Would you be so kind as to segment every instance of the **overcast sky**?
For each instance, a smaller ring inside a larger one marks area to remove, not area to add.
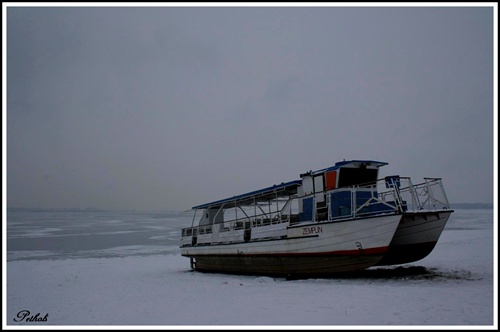
[[[400,174],[421,182],[423,177],[442,177],[450,202],[493,202],[495,118],[493,113],[494,89],[494,6],[479,7],[320,7],[155,7],[101,8],[7,7],[7,51],[7,109],[3,111],[7,121],[7,202],[9,207],[84,208],[162,210],[185,210],[201,204],[299,178],[300,173],[327,167],[344,159],[372,159],[390,163],[379,171],[381,176]]]

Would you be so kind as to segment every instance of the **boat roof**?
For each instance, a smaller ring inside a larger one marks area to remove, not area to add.
[[[199,209],[212,208],[219,208],[228,203],[232,203],[241,205],[250,204],[257,202],[267,201],[281,197],[286,197],[297,193],[297,187],[302,184],[302,180],[295,180],[292,181],[257,190],[243,194],[220,200],[192,207],[193,210]]]
[[[328,167],[323,169],[311,172],[313,174],[322,173],[328,171],[336,170],[344,166],[347,166],[351,164],[354,165],[365,164],[365,166],[374,166],[378,168],[385,165],[389,164],[386,162],[377,161],[373,160],[347,160],[349,161],[343,160],[345,161],[338,162],[333,166]]]

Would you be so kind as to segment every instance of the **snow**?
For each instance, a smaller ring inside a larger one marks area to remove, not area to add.
[[[493,223],[493,209],[459,209],[453,213],[434,251],[423,260],[400,266],[372,268],[356,277],[342,278],[288,280],[280,278],[203,273],[191,271],[188,258],[180,256],[177,244],[180,228],[190,226],[190,220],[173,216],[153,218],[138,214],[94,216],[84,223],[85,218],[75,214],[64,221],[56,214],[48,221],[26,212],[9,214],[8,224],[9,244],[4,281],[4,328],[49,329],[82,329],[136,328],[155,329],[250,329],[381,329],[420,328],[431,329],[454,328],[497,329],[496,227]],[[112,235],[116,245],[107,247],[101,242],[89,243],[88,234],[108,240]],[[46,318],[46,321],[15,321],[23,310],[29,310],[29,317]],[[52,247],[66,236],[74,247],[54,251]]]

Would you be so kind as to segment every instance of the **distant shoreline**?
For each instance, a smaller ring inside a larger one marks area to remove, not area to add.
[[[14,211],[37,212],[130,212],[149,213],[153,212],[176,213],[180,213],[183,211],[165,210],[167,211],[155,210],[133,210],[135,209],[127,210],[100,209],[94,208],[37,208],[15,207],[7,207],[7,211]],[[494,209],[494,204],[492,203],[450,203],[452,209]]]
[[[96,213],[156,213],[180,214],[183,211],[171,210],[140,210],[130,209],[126,210],[112,209],[99,209],[89,208],[85,209],[75,208],[33,208],[15,207],[11,208],[7,207],[7,212],[62,212],[85,213],[91,212]]]
[[[494,204],[492,203],[451,203],[451,208],[471,209],[492,209],[494,208]]]

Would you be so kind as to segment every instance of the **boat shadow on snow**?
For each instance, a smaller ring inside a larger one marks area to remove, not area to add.
[[[422,266],[396,266],[398,267],[368,269],[354,272],[334,274],[327,276],[310,276],[306,277],[290,275],[285,277],[281,276],[267,276],[277,279],[283,279],[289,281],[295,280],[318,279],[350,279],[373,280],[377,279],[384,280],[412,280],[416,281],[423,280],[448,281],[467,281],[480,280],[483,278],[473,275],[470,271],[462,270],[441,270],[438,268],[430,268]],[[256,274],[226,273],[198,271],[192,269],[185,271],[192,273],[228,275],[246,275],[263,276]]]
[[[460,270],[445,271],[437,268],[430,268],[422,266],[397,266],[399,267],[370,269],[346,274],[338,277],[349,279],[385,279],[392,280],[396,279],[407,280],[443,280],[441,281],[450,280],[476,280],[480,278],[474,277],[470,271]]]

